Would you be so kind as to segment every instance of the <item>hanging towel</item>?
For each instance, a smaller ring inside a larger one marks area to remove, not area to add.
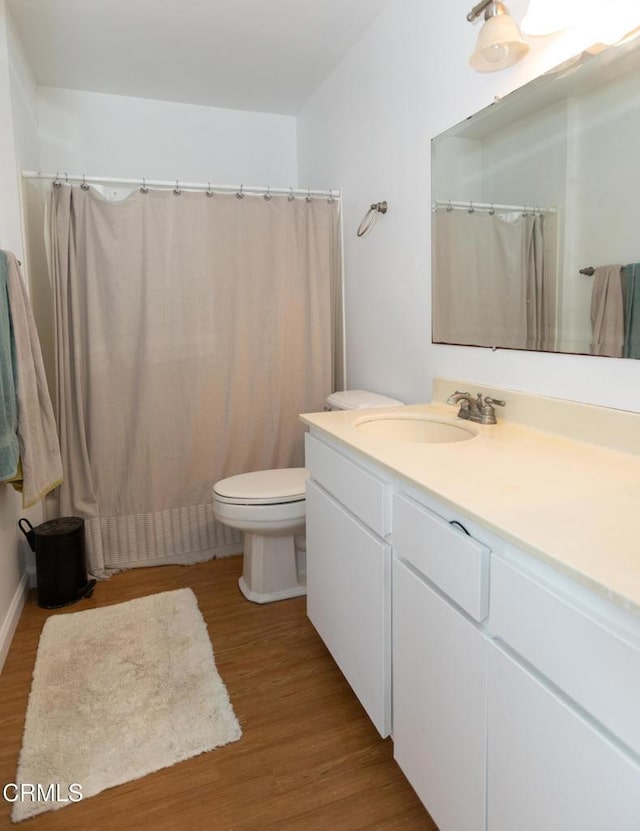
[[[625,330],[624,357],[640,358],[640,263],[626,265],[623,269],[622,278]]]
[[[624,348],[624,313],[622,289],[621,265],[609,265],[595,268],[591,304],[592,340],[592,354],[597,355],[616,357],[622,357]]]
[[[62,467],[59,443],[52,406],[46,381],[40,345],[26,288],[20,274],[16,257],[9,252],[0,252],[0,258],[6,265],[9,309],[14,339],[15,357],[14,361],[17,399],[19,448],[22,471],[22,482],[11,482],[17,490],[22,490],[22,507],[27,508],[35,504],[62,482]]]
[[[14,349],[7,284],[8,278],[8,259],[3,255],[0,259],[0,481],[6,481],[15,476],[18,467],[19,449],[16,394],[14,374]]]

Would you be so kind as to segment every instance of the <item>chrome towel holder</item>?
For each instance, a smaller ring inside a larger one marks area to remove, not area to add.
[[[357,237],[363,237],[372,229],[376,222],[379,214],[387,214],[388,206],[386,201],[380,201],[382,202],[372,203],[360,224],[357,231]]]

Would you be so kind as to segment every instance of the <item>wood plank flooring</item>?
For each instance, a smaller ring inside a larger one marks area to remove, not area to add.
[[[242,740],[61,809],[43,814],[23,823],[28,831],[182,831],[354,831],[367,828],[383,831],[438,831],[393,760],[391,739],[382,741],[307,618],[304,597],[263,605],[251,604],[242,597],[236,584],[241,571],[241,557],[232,557],[193,566],[130,570],[98,584],[92,598],[58,611],[39,609],[33,591],[25,608],[0,679],[0,787],[14,781],[34,661],[41,629],[48,616],[116,603],[162,591],[192,587],[208,626],[218,667],[243,730]],[[9,820],[10,807],[0,796],[0,829],[17,828]]]

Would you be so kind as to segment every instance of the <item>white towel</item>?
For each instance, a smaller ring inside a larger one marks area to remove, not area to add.
[[[18,433],[22,474],[22,483],[12,483],[18,490],[22,490],[22,502],[24,509],[34,505],[61,483],[63,474],[59,442],[52,406],[45,375],[41,349],[27,291],[20,274],[17,259],[9,252],[5,252],[8,265],[8,277],[7,281],[10,312],[14,335],[16,380],[18,413]]]

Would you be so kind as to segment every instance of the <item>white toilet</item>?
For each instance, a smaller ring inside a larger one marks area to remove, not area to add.
[[[286,468],[252,472],[234,476],[218,481],[213,488],[213,512],[218,521],[244,532],[244,550],[243,573],[239,581],[240,590],[249,601],[265,603],[306,594],[305,505],[305,480],[308,472],[303,468]],[[404,403],[395,399],[362,390],[336,392],[328,397],[326,410],[346,410],[396,406]]]

